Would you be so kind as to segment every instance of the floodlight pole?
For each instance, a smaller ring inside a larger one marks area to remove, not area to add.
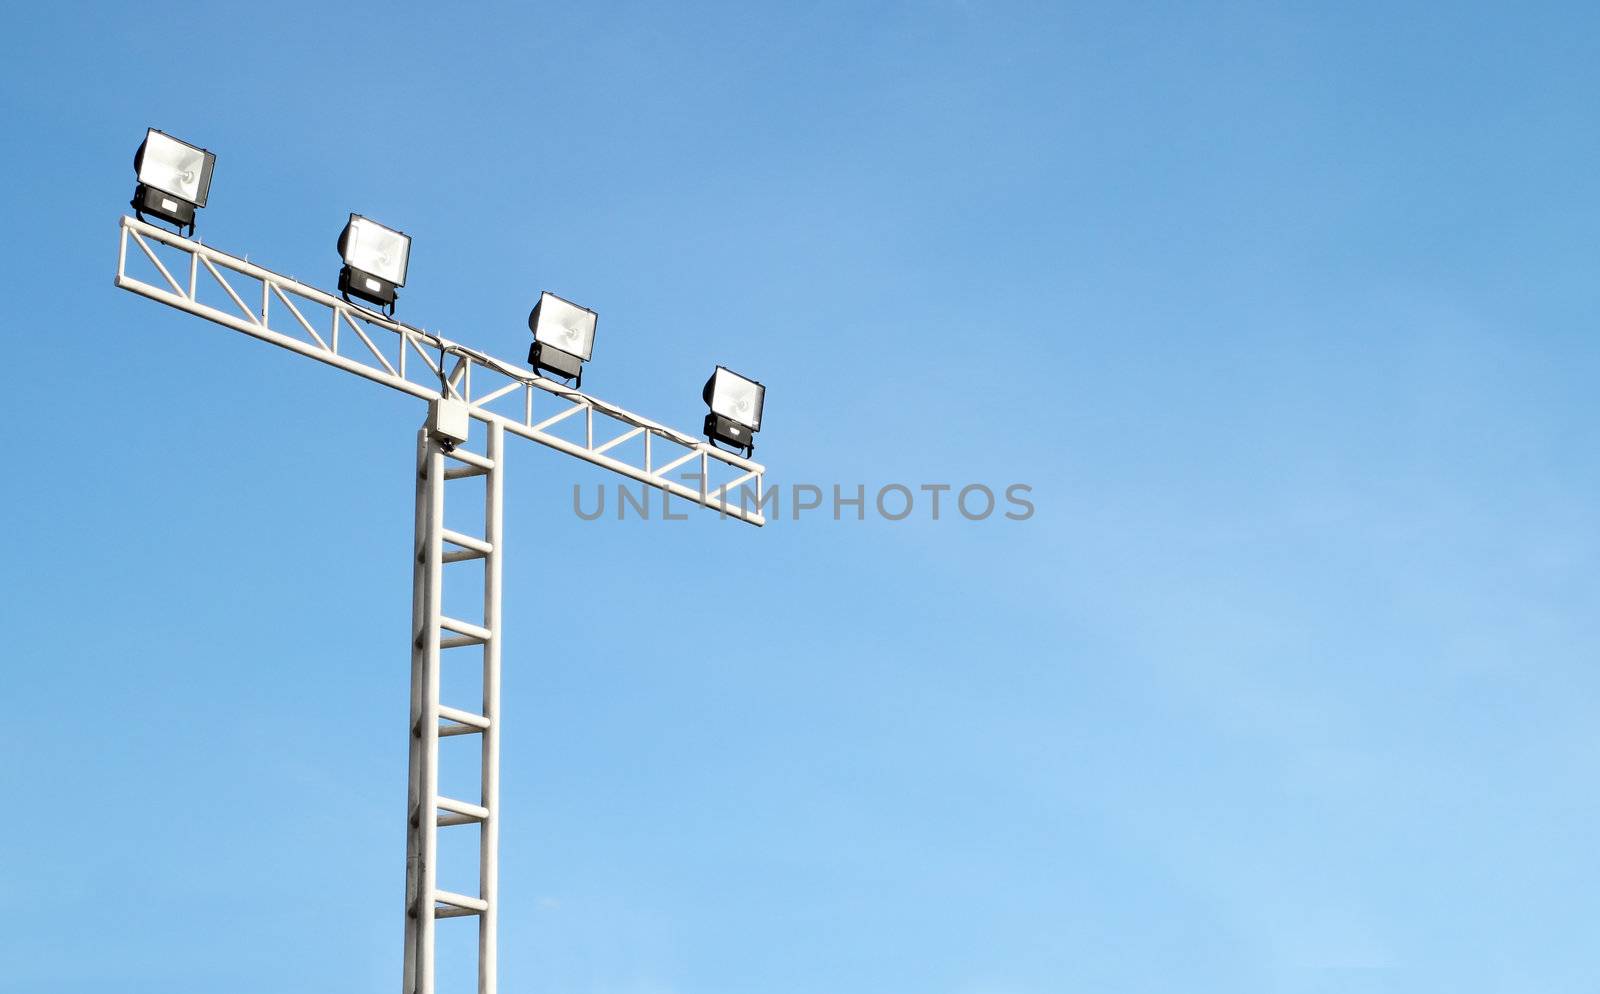
[[[417,440],[408,776],[403,994],[435,994],[435,929],[438,919],[476,916],[479,925],[478,994],[496,994],[497,983],[500,693],[505,439],[508,434],[527,438],[738,520],[761,526],[764,467],[595,398],[539,378],[527,370],[392,319],[137,219],[121,217],[116,286],[430,402],[430,415]],[[438,829],[470,823],[480,827],[479,893],[474,897],[438,887]],[[476,804],[439,794],[439,738],[478,734],[481,751],[480,794]],[[482,647],[482,703],[478,713],[447,706],[440,701],[442,659],[448,649]],[[447,564],[483,560],[483,617],[479,624],[443,614]],[[447,483],[479,476],[484,480],[484,535],[476,538],[445,526]],[[164,286],[129,275],[130,243],[147,259]],[[583,442],[556,435],[551,429],[582,414]],[[486,440],[482,453],[466,448],[469,420],[484,425]],[[596,414],[628,429],[608,440],[596,441]],[[300,309],[318,307],[332,312],[324,337]],[[182,260],[180,282],[151,245],[162,245]],[[213,294],[220,290],[236,309],[223,309],[200,301],[202,286]],[[535,396],[554,402],[558,412],[535,419]],[[688,465],[696,472],[695,489],[668,475]],[[635,438],[643,441],[642,458],[624,459],[622,446]],[[520,396],[523,404],[516,415],[489,406]],[[242,297],[224,273],[256,283]],[[395,338],[394,359],[374,341],[391,335]],[[714,487],[710,476],[717,468],[735,475]],[[746,506],[752,482],[756,507]]]

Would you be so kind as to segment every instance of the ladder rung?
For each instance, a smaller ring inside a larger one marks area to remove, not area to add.
[[[493,546],[484,540],[447,529],[441,529],[441,536],[443,540],[461,548],[466,553],[451,551],[444,554],[444,561],[449,562],[489,555],[493,550]]]
[[[442,826],[486,821],[490,815],[488,809],[479,805],[469,803],[438,795],[435,799],[436,807],[451,814],[438,816],[438,824]]]
[[[488,910],[488,902],[480,899],[441,890],[434,890],[434,898],[436,903],[445,905],[446,907],[435,907],[434,912],[436,918],[455,917],[465,915],[479,914]]]
[[[492,637],[492,633],[486,628],[442,615],[439,622],[441,627],[465,637],[465,641],[457,639],[441,639],[441,647],[454,647],[462,645],[480,644],[486,642]]]
[[[443,454],[448,458],[453,459],[476,469],[480,472],[488,472],[494,468],[494,461],[482,455],[460,448],[448,450]],[[447,478],[450,471],[446,471]]]
[[[485,716],[446,706],[440,704],[438,711],[440,717],[469,727],[467,731],[478,731],[487,730],[490,726],[490,719]],[[441,729],[441,735],[445,733]]]
[[[441,721],[438,734],[442,736],[479,733],[490,728],[490,721],[487,717],[462,710],[440,705],[438,710]],[[420,735],[423,725],[424,717],[419,717],[411,726],[413,735]]]
[[[478,476],[487,474],[487,470],[473,466],[453,466],[446,469],[444,474],[445,480],[454,480]]]

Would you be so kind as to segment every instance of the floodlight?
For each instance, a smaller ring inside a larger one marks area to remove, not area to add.
[[[744,450],[749,455],[753,455],[754,434],[760,431],[765,386],[758,382],[739,375],[719,365],[704,386],[703,397],[710,410],[704,422],[704,432],[710,441],[720,441]]]
[[[193,235],[196,209],[205,206],[215,162],[214,154],[154,129],[148,129],[147,134],[136,153],[134,163],[138,183],[131,205],[140,219],[149,214],[182,228],[186,226]]]
[[[405,285],[411,237],[362,216],[352,213],[338,240],[338,249],[345,264],[339,275],[339,291],[348,299],[352,295],[387,308],[392,313],[397,296],[397,288]]]
[[[535,340],[530,350],[528,361],[534,369],[547,371],[565,379],[574,380],[576,386],[581,387],[582,364],[591,358],[598,313],[544,291],[530,314],[528,323]]]

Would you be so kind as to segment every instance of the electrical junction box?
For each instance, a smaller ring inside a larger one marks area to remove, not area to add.
[[[431,401],[426,427],[429,432],[438,439],[453,444],[462,444],[467,441],[470,421],[468,406],[464,401],[452,399],[440,398]]]

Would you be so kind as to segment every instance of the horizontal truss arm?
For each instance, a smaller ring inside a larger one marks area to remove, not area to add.
[[[424,330],[416,329],[239,258],[133,218],[122,216],[116,286],[426,401],[447,397],[466,401],[471,418],[486,423],[500,422],[507,431],[750,524],[765,525],[761,509],[765,467],[599,399],[539,377],[528,370]],[[129,241],[152,263],[171,289],[140,280],[128,273]],[[329,308],[334,314],[331,337],[319,336],[293,299]],[[201,268],[215,280],[239,313],[214,307],[199,300]],[[569,441],[544,430],[582,410],[588,423],[584,442]],[[162,262],[149,242],[158,242],[187,256],[187,289]],[[633,429],[596,445],[593,419],[597,412]],[[225,271],[260,282],[259,307],[252,307],[225,278]],[[520,390],[525,394],[521,419],[488,410],[486,404]],[[657,468],[651,465],[651,442],[663,442],[689,451]],[[692,487],[666,474],[697,458],[703,477]],[[292,333],[271,328],[273,295],[293,318]],[[615,454],[622,442],[643,434],[643,459],[631,460]],[[340,352],[340,319],[355,332],[363,351]],[[543,396],[562,408],[555,415],[534,415],[534,396]],[[704,478],[713,462],[725,471],[739,473],[734,482],[715,482]],[[492,384],[477,400],[470,396],[475,366]],[[394,341],[394,360],[388,359],[380,343]],[[454,375],[444,376],[446,357],[455,358]],[[432,379],[430,384],[409,377],[408,371]],[[423,363],[407,362],[408,347]]]

